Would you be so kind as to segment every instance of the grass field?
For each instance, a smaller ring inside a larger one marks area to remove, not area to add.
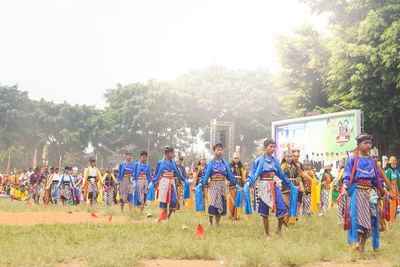
[[[354,263],[359,262],[390,266],[400,266],[400,220],[389,226],[389,232],[381,233],[380,253],[372,252],[369,238],[366,255],[361,257],[353,251],[348,250],[346,244],[346,233],[342,230],[343,226],[336,217],[336,209],[326,216],[301,217],[296,227],[284,228],[282,238],[272,234],[272,239],[267,241],[263,232],[262,221],[259,216],[254,216],[252,222],[247,222],[243,219],[239,221],[232,221],[224,217],[219,228],[207,228],[208,216],[196,217],[193,211],[181,210],[174,214],[169,221],[158,224],[154,221],[161,211],[155,206],[146,207],[145,213],[150,212],[156,216],[148,219],[123,212],[129,219],[124,223],[92,223],[37,225],[32,226],[0,225],[0,266],[26,265],[33,266],[52,266],[62,263],[78,263],[89,266],[139,266],[149,259],[198,259],[223,261],[225,266],[273,266],[282,265],[293,266],[325,262],[342,263]],[[0,204],[0,211],[25,212],[54,211],[65,212],[69,210],[85,212],[95,211],[98,215],[106,215],[110,213],[116,216],[121,214],[119,207],[91,209],[85,206],[71,207],[56,207],[30,206],[26,203],[1,199]],[[193,237],[198,223],[205,225],[205,235],[202,239]],[[271,229],[276,228],[276,220],[274,216],[270,218]],[[191,228],[182,230],[185,223]]]

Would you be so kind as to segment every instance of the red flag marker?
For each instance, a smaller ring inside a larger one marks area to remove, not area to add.
[[[72,214],[72,210],[71,212],[69,209],[68,214]]]
[[[44,205],[47,206],[49,202],[49,199],[46,200]]]
[[[112,220],[112,216],[110,212],[108,221],[110,222]]]
[[[29,203],[30,206],[33,206],[31,205],[33,204]]]
[[[93,212],[91,212],[91,216],[97,218],[98,218],[96,214]]]
[[[27,199],[26,202],[27,205],[30,204],[29,201],[29,199]]]
[[[164,210],[163,209],[158,219],[158,223],[163,220],[166,220],[167,218],[167,217]]]
[[[195,235],[195,237],[202,237],[204,234],[204,229],[199,222]]]
[[[14,199],[12,195],[10,199],[11,199],[11,201],[12,203]]]

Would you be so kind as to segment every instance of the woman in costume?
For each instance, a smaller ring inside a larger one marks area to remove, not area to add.
[[[331,183],[333,180],[333,178],[331,174],[331,169],[332,169],[331,165],[327,165],[324,167],[324,171],[321,177],[321,198],[322,204],[321,202],[321,207],[324,212],[328,212],[330,204],[330,187]]]
[[[310,160],[306,159],[303,165],[305,175],[306,173],[310,178],[311,176],[311,180],[305,180],[304,187],[303,199],[302,208],[302,215],[311,215],[313,211],[314,212],[318,212],[317,201],[317,196],[316,183],[317,181],[313,172],[311,168]]]
[[[245,172],[245,171],[241,162],[239,153],[240,152],[236,151],[233,156],[233,157],[232,161],[230,165],[232,172],[236,179],[238,185],[242,188],[243,188],[246,181]],[[241,216],[241,208],[239,208],[235,207],[236,195],[236,188],[234,184],[230,182],[229,183],[228,205],[229,209],[229,218],[233,220],[239,220]]]
[[[389,181],[392,189],[393,189],[396,195],[397,203],[393,202],[392,201],[392,205],[396,204],[397,208],[393,208],[397,214],[398,213],[400,212],[400,196],[399,192],[400,184],[400,175],[398,170],[397,169],[397,158],[393,156],[391,156],[387,163],[386,170],[385,174]],[[387,184],[387,188],[389,189],[389,187]]]
[[[61,200],[64,206],[70,201],[72,201],[73,197],[73,191],[72,191],[75,187],[75,185],[72,177],[69,173],[70,169],[67,165],[64,169],[64,173],[60,179],[59,183],[56,188],[56,191],[59,191],[61,187]]]
[[[302,204],[302,196],[301,192],[303,187],[300,183],[301,180],[298,167],[293,160],[292,151],[289,149],[284,152],[284,157],[281,163],[281,167],[284,173],[289,180],[294,186],[298,187],[298,193],[301,198],[296,201],[298,206]],[[281,188],[281,191],[287,211],[289,209],[290,199],[290,186],[284,183]],[[289,216],[287,213],[284,217],[284,222],[285,226],[291,225],[295,225],[298,215],[296,210],[296,220],[289,220]],[[295,209],[298,210],[298,207]]]
[[[111,167],[109,167],[103,178],[104,183],[107,190],[104,190],[103,193],[103,202],[105,206],[112,206],[114,203],[114,189],[115,189],[117,185],[117,181],[113,173],[113,171]]]
[[[89,161],[90,164],[86,170],[85,168],[84,175],[82,184],[85,188],[84,195],[87,196],[87,200],[89,201],[91,206],[96,206],[100,190],[100,186],[104,186],[103,180],[100,171],[96,166],[96,159],[94,158],[90,158]]]
[[[210,226],[213,226],[213,217],[215,217],[216,225],[218,228],[221,216],[225,216],[227,211],[227,198],[226,194],[227,192],[226,183],[227,179],[234,187],[237,184],[236,179],[233,174],[230,167],[228,162],[223,158],[223,151],[224,149],[222,144],[218,143],[213,146],[214,157],[207,165],[202,178],[202,185],[205,185],[210,178],[209,196],[210,200],[210,204],[208,210]]]
[[[343,176],[343,187],[341,197],[346,197],[345,227],[348,231],[348,245],[355,247],[360,253],[364,252],[365,244],[368,237],[372,236],[372,246],[375,251],[379,249],[379,232],[377,199],[379,194],[380,198],[389,193],[390,199],[395,197],[384,189],[384,182],[379,172],[376,161],[369,155],[372,145],[372,136],[367,134],[362,134],[356,137],[358,152],[350,157],[346,164]]]
[[[173,147],[166,147],[164,151],[165,156],[162,160],[158,162],[156,167],[155,174],[148,188],[150,190],[154,191],[154,185],[158,183],[159,195],[160,208],[164,211],[168,219],[177,208],[177,200],[175,180],[175,175],[180,180],[185,182],[185,188],[186,186],[186,182],[185,177],[182,176],[174,160],[175,153]]]
[[[135,188],[134,204],[140,207],[140,214],[142,217],[144,208],[146,202],[146,198],[148,189],[148,186],[151,181],[150,171],[150,167],[147,161],[148,155],[146,151],[142,151],[139,157],[139,161],[135,163],[133,171],[133,175],[132,177],[134,182]]]
[[[204,153],[203,156],[198,163],[197,169],[195,171],[194,182],[196,188],[201,182],[202,176],[206,166],[206,159]],[[203,186],[202,190],[203,196],[203,205],[205,211],[207,206],[208,208],[209,203],[208,202],[208,196],[209,184],[208,182]]]
[[[271,139],[264,140],[265,153],[255,160],[253,164],[245,185],[244,191],[249,193],[249,187],[253,186],[258,179],[258,195],[259,199],[258,212],[263,218],[263,221],[265,232],[267,239],[270,239],[269,226],[269,222],[268,218],[269,214],[269,210],[276,213],[276,217],[278,218],[278,225],[276,231],[279,236],[282,230],[282,226],[284,223],[285,216],[288,215],[288,209],[286,206],[283,196],[279,187],[282,185],[288,190],[292,190],[292,198],[295,198],[294,202],[290,206],[295,216],[297,208],[297,189],[291,182],[287,176],[282,170],[282,168],[278,160],[272,155],[275,151],[275,141]],[[295,168],[291,170],[295,172]],[[249,209],[246,206],[246,211]]]

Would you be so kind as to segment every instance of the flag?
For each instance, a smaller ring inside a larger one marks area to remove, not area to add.
[[[12,203],[14,199],[12,195],[10,198]]]
[[[49,202],[49,199],[46,199],[45,204],[43,205],[47,206]]]
[[[72,214],[72,211],[70,210],[69,209],[68,214]]]
[[[112,216],[110,212],[109,214],[109,218],[108,221],[110,222],[112,220]]]
[[[61,164],[62,160],[62,156],[60,153],[59,164],[59,173],[61,173]]]
[[[30,204],[29,201],[29,199],[27,199],[26,202],[27,205]]]
[[[167,217],[164,210],[163,209],[158,219],[158,223],[163,220],[166,220],[167,218]]]
[[[7,172],[10,168],[10,153],[9,155],[7,167]]]
[[[47,158],[48,144],[46,143],[43,148],[42,159],[42,161],[43,165],[47,165]]]
[[[96,214],[93,212],[91,212],[91,217],[93,217],[98,218]]]
[[[37,150],[36,148],[33,158],[33,165],[32,163],[33,168],[36,168],[37,166]]]
[[[202,237],[204,234],[204,229],[199,222],[195,235],[195,237]]]

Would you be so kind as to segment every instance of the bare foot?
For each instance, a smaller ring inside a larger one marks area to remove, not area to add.
[[[276,231],[275,229],[275,233],[279,236],[283,235],[282,234],[281,231],[277,229]]]
[[[268,242],[271,238],[270,235],[267,235],[266,238]]]

